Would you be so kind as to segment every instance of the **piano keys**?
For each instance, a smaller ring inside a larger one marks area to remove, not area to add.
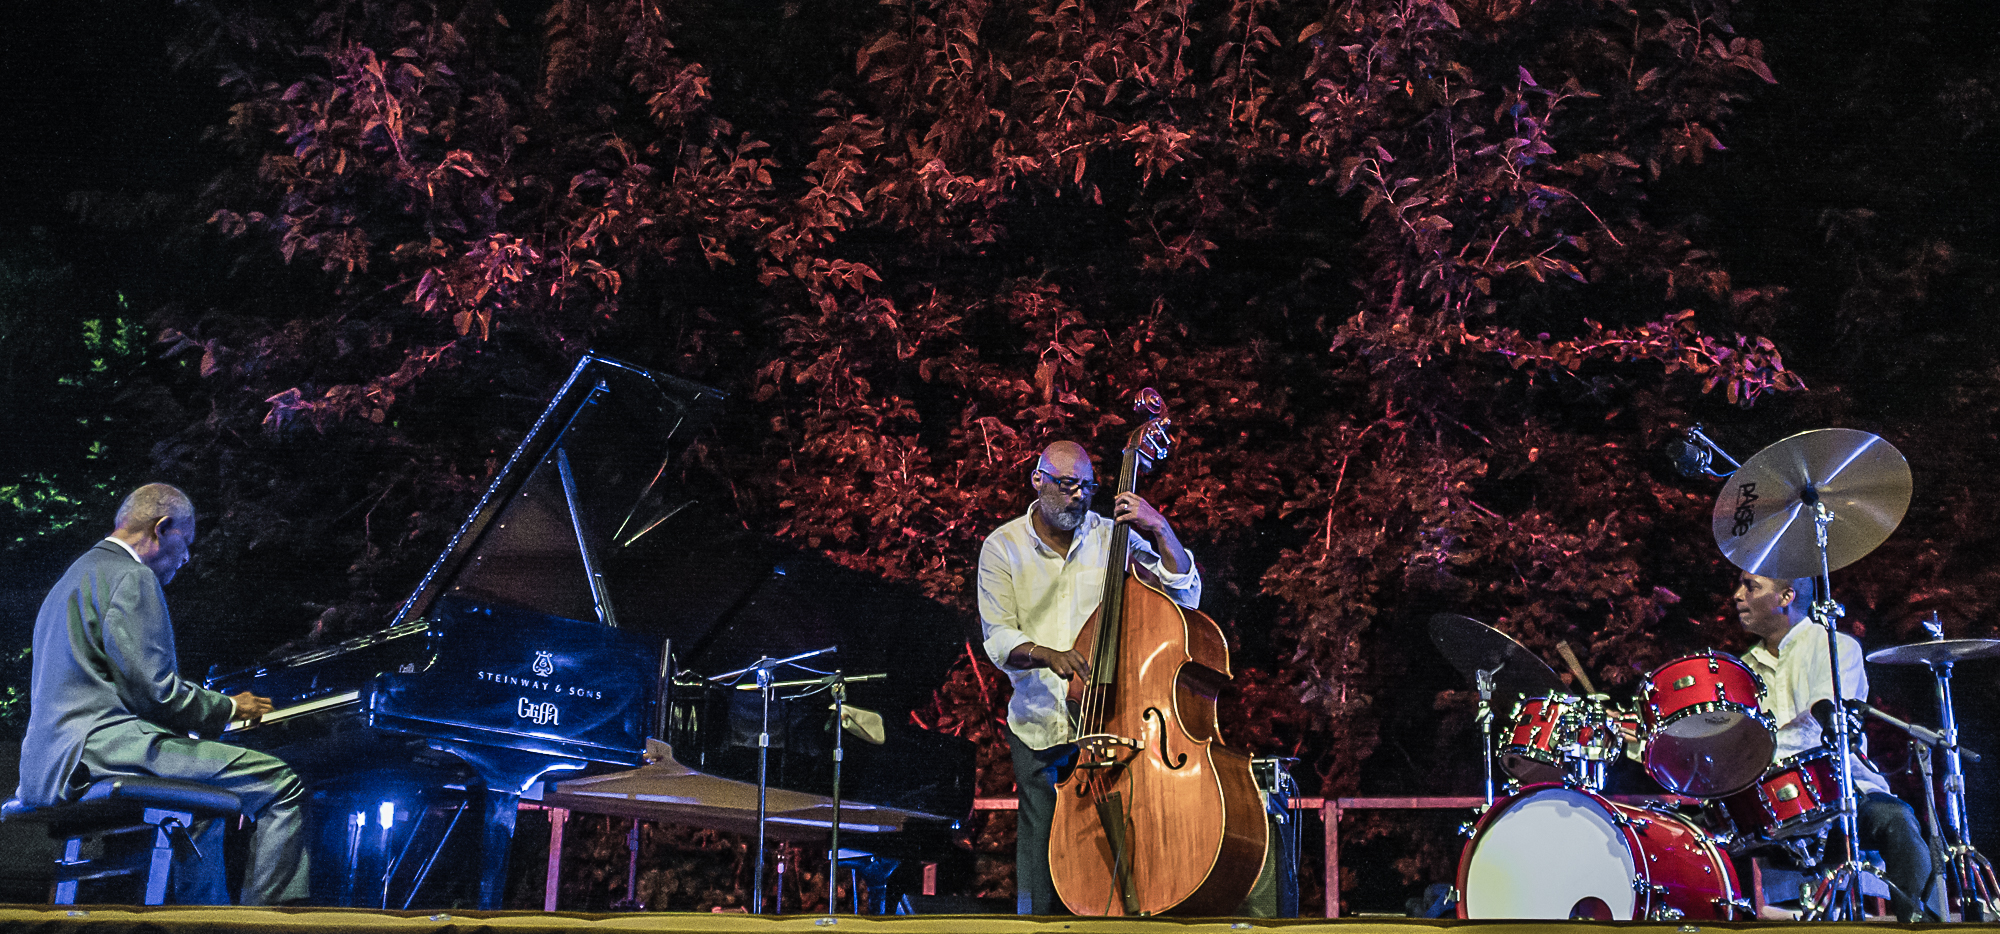
[[[840,649],[826,660],[845,670],[890,673],[884,681],[854,685],[849,702],[884,714],[885,743],[846,742],[842,782],[843,832],[916,820],[956,821],[970,812],[974,781],[971,743],[907,726],[909,712],[926,703],[973,629],[969,619],[913,592],[752,533],[724,507],[731,500],[725,480],[683,467],[687,445],[723,404],[720,392],[607,358],[583,357],[442,553],[385,629],[209,678],[210,688],[271,696],[275,710],[253,725],[234,725],[222,738],[287,759],[316,791],[315,901],[400,907],[437,896],[431,856],[418,868],[385,861],[397,833],[472,852],[443,858],[478,877],[477,907],[501,908],[515,814],[521,795],[568,795],[581,810],[625,777],[647,776],[647,744],[665,744],[671,759],[721,798],[680,800],[658,818],[738,829],[740,813],[727,789],[754,780],[754,738],[731,713],[738,693],[712,686],[702,675],[831,645]],[[806,802],[830,796],[830,715],[823,698],[773,710],[786,724],[770,786]],[[393,824],[403,811],[452,813],[450,827]],[[392,788],[426,809],[385,800]],[[644,795],[605,811],[631,814]],[[363,868],[365,843],[385,853]],[[369,822],[379,800],[390,819]],[[796,831],[824,833],[806,817]]]

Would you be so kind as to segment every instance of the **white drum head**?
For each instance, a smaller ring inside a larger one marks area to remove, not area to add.
[[[1604,804],[1590,794],[1571,788],[1545,788],[1512,802],[1474,839],[1465,872],[1464,901],[1466,917],[1474,919],[1569,919],[1573,914],[1593,918],[1608,908],[1610,920],[1634,919],[1636,865],[1621,830],[1613,824]]]

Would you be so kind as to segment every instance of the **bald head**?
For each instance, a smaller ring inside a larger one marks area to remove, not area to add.
[[[141,561],[154,572],[162,584],[169,583],[189,559],[189,553],[195,534],[196,519],[191,501],[181,490],[166,484],[154,483],[140,487],[127,496],[116,514],[111,537],[125,543]]]
[[[1095,491],[1094,471],[1088,454],[1081,445],[1070,441],[1057,441],[1044,449],[1031,476],[1031,482],[1037,494],[1037,513],[1052,532],[1067,534],[1079,526],[1088,510],[1091,498]]]
[[[1041,454],[1037,464],[1037,469],[1053,477],[1064,477],[1075,476],[1088,480],[1094,476],[1089,455],[1081,445],[1072,441],[1057,441],[1047,446]],[[1075,473],[1080,469],[1082,474]]]
[[[121,504],[114,519],[115,531],[136,532],[152,529],[161,518],[170,518],[177,522],[193,523],[194,511],[190,498],[178,488],[162,483],[151,483],[138,488],[128,495]]]

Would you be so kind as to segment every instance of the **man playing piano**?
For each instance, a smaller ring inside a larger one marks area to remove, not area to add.
[[[1133,558],[1156,578],[1173,601],[1193,609],[1199,604],[1201,585],[1198,571],[1167,520],[1144,500],[1130,491],[1118,496],[1111,519],[1088,509],[1096,486],[1090,457],[1079,444],[1062,440],[1044,449],[1029,479],[1037,497],[1026,513],[1000,526],[984,541],[978,567],[978,602],[988,659],[1007,673],[1014,687],[1008,711],[1009,741],[1017,782],[1017,887],[1032,915],[1050,915],[1059,909],[1048,863],[1048,844],[1055,803],[1054,786],[1074,762],[1074,734],[1066,702],[1067,678],[1089,668],[1084,656],[1073,648],[1077,634],[1101,601],[1114,522],[1123,521],[1131,526]]]
[[[196,530],[192,501],[172,485],[148,484],[132,492],[118,509],[112,533],[74,562],[41,605],[34,634],[30,717],[23,743],[18,796],[25,805],[44,806],[73,798],[98,779],[122,775],[158,776],[206,783],[237,794],[256,825],[242,891],[244,905],[298,902],[307,896],[307,867],[299,836],[304,789],[292,771],[272,756],[221,743],[190,738],[189,733],[216,734],[235,719],[252,719],[271,710],[270,700],[245,692],[229,697],[180,678],[173,632],[162,589],[187,561]],[[193,828],[201,859],[173,867],[172,896],[181,904],[227,904],[220,820]]]

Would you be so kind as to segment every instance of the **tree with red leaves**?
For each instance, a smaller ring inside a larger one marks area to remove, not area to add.
[[[204,216],[236,276],[168,314],[167,350],[199,360],[213,408],[161,452],[184,472],[220,478],[225,542],[344,555],[348,573],[303,587],[327,607],[318,635],[370,627],[489,476],[525,409],[588,346],[729,389],[747,401],[704,448],[753,525],[963,607],[980,539],[1023,505],[1027,465],[1046,441],[1073,437],[1112,459],[1137,389],[1159,387],[1182,430],[1182,450],[1144,489],[1200,554],[1217,610],[1262,664],[1232,716],[1258,751],[1306,755],[1328,795],[1405,781],[1439,792],[1464,770],[1368,769],[1401,687],[1439,662],[1415,635],[1431,609],[1494,620],[1537,651],[1567,639],[1616,688],[1681,646],[1721,640],[1675,611],[1681,588],[1713,586],[1720,559],[1700,540],[1705,498],[1664,482],[1644,451],[1707,394],[1741,405],[1802,385],[1772,343],[1734,324],[1783,302],[1782,289],[1742,284],[1654,194],[1722,149],[1733,106],[1771,78],[1758,41],[1733,31],[1728,0],[1638,6],[1619,0],[1358,0],[1339,4],[929,0],[760,7],[605,0],[495,2],[191,0],[197,60],[215,66],[239,100],[219,130],[242,160],[209,189]],[[1006,792],[994,672],[956,672],[926,722],[988,743],[987,791]],[[1426,756],[1458,743],[1469,699],[1446,693],[1417,740]],[[365,453],[338,467],[318,463],[328,449]]]

